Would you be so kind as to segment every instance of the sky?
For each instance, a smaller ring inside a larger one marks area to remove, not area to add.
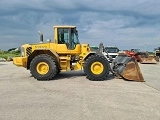
[[[53,40],[53,26],[58,25],[73,25],[77,27],[79,33],[79,37],[80,43],[87,43],[91,46],[99,46],[100,41],[106,46],[116,46],[120,49],[123,50],[135,48],[139,49],[142,51],[153,51],[155,48],[160,47],[160,0],[96,0],[33,0],[0,0],[0,49],[5,50],[12,48],[19,47],[24,44],[29,43],[39,43],[39,38],[38,31],[42,32],[44,37],[44,41],[48,39]]]

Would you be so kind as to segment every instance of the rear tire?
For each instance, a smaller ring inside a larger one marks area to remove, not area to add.
[[[94,55],[93,55],[87,58],[84,64],[84,71],[86,75],[86,78],[93,81],[101,81],[106,79],[109,73],[109,68],[110,70],[109,65],[109,63],[107,59],[103,56],[101,56],[96,54]]]
[[[52,56],[46,54],[43,54],[39,55],[34,58],[33,59],[30,64],[30,72],[34,78],[41,81],[50,80],[54,78],[57,74],[58,72],[58,68],[54,59]]]

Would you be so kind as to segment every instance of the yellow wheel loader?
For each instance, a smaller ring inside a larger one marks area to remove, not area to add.
[[[100,44],[100,47],[98,51],[91,51],[89,44],[80,44],[79,41],[78,36],[78,32],[76,28],[76,26],[54,26],[54,41],[48,40],[45,42],[43,42],[43,34],[39,31],[40,37],[40,43],[36,44],[26,44],[21,46],[21,57],[17,57],[13,58],[13,63],[18,66],[22,66],[29,70],[33,77],[38,80],[49,80],[54,79],[55,76],[62,71],[77,70],[84,70],[87,79],[91,80],[96,81],[106,80],[108,75],[110,71],[115,75],[119,77],[123,78],[127,80],[144,81],[144,80],[138,65],[135,60],[134,60],[130,57],[128,57],[120,56],[121,59],[117,59],[120,57],[117,57],[112,65],[111,66],[104,54],[104,49],[103,44]]]

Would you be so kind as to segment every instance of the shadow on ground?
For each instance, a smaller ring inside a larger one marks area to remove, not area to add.
[[[58,74],[55,78],[55,79],[52,80],[58,80],[67,78],[68,79],[72,78],[76,78],[84,76],[86,79],[85,75],[86,76],[84,72],[82,71],[70,71],[66,72],[62,72]],[[113,75],[113,74],[110,73],[107,78],[107,79],[103,81],[110,80],[111,80],[115,78]]]
[[[61,72],[55,77],[56,78],[52,80],[58,80],[68,78],[69,79],[70,78],[74,78],[82,76],[86,76],[85,75],[83,71],[69,71],[65,72]]]
[[[69,71],[65,72],[61,72],[53,79],[49,81],[55,80],[68,79],[76,78],[81,77],[85,76],[84,77],[86,80],[86,76],[84,72],[82,71]],[[114,75],[110,73],[107,78],[106,80],[102,80],[104,81],[108,80],[112,80],[116,77]],[[34,77],[32,75],[29,77]],[[83,78],[82,77],[82,79],[83,79]],[[43,81],[43,80],[42,79],[42,81]]]

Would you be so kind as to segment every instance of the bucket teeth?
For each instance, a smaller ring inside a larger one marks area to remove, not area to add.
[[[128,80],[140,82],[144,82],[144,79],[138,64],[134,58],[130,57],[123,56],[119,56],[112,62],[111,67],[111,71],[118,77],[120,77],[126,80]]]

